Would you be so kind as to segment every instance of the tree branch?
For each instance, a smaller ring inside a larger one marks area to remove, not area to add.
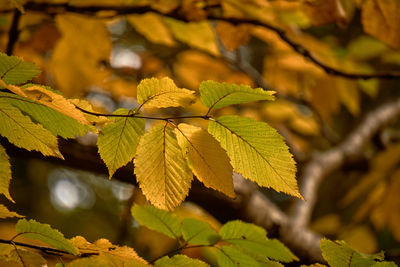
[[[21,16],[21,12],[17,9],[15,9],[14,14],[9,32],[8,42],[7,45],[6,50],[6,54],[10,56],[13,54],[14,47],[17,41],[18,41],[19,33],[20,33],[18,28]]]
[[[295,212],[292,217],[293,223],[296,227],[306,227],[311,219],[312,211],[316,201],[318,188],[323,179],[329,174],[341,167],[346,160],[361,154],[363,150],[364,145],[382,128],[400,115],[400,99],[382,105],[367,114],[364,120],[360,123],[358,127],[353,130],[347,138],[336,147],[324,152],[316,153],[311,161],[305,166],[302,179],[301,192],[306,201],[298,201],[294,207]]]
[[[70,253],[62,250],[56,249],[49,247],[42,246],[30,244],[26,243],[18,242],[11,240],[0,239],[0,243],[13,245],[25,247],[39,250],[44,253],[53,255],[56,254],[61,254],[74,255]]]
[[[355,73],[343,71],[330,66],[325,63],[303,45],[291,39],[285,31],[271,24],[254,19],[248,18],[225,17],[213,14],[209,14],[207,19],[212,20],[229,22],[235,25],[242,24],[247,24],[264,27],[276,33],[280,39],[289,45],[295,51],[322,69],[328,74],[342,77],[350,79],[364,79],[364,80],[376,78],[383,79],[400,79],[400,72],[380,73]],[[167,14],[148,6],[76,6],[65,3],[61,4],[43,3],[29,2],[23,7],[27,11],[45,12],[52,15],[61,14],[68,12],[94,16],[101,11],[112,11],[116,12],[113,16],[135,14],[143,14],[148,12],[152,12],[164,16],[187,22],[189,22],[187,18],[177,10],[173,10]],[[11,10],[3,10],[0,12],[11,12]]]

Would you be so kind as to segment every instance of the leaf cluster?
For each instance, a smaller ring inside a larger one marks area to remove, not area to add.
[[[137,88],[137,101],[140,106],[136,109],[118,109],[112,114],[101,114],[93,112],[91,107],[81,101],[68,99],[49,87],[33,84],[20,85],[36,76],[39,71],[35,65],[23,62],[20,58],[7,56],[1,53],[0,84],[6,91],[0,93],[0,117],[2,121],[0,128],[0,135],[5,137],[13,144],[24,149],[40,151],[44,156],[54,156],[63,158],[59,150],[57,137],[72,138],[98,129],[91,125],[96,122],[92,115],[110,117],[100,126],[97,144],[100,156],[108,168],[110,179],[117,169],[133,161],[135,165],[134,172],[142,192],[153,205],[163,209],[171,210],[180,204],[188,194],[194,174],[204,185],[219,191],[232,198],[235,197],[232,179],[232,171],[240,173],[246,178],[254,181],[261,186],[269,187],[301,198],[295,177],[296,168],[295,163],[283,139],[278,132],[266,123],[236,116],[224,116],[214,119],[211,114],[213,110],[232,105],[261,100],[274,100],[274,92],[248,86],[206,81],[201,84],[199,89],[201,103],[208,108],[207,114],[172,117],[156,117],[144,116],[142,109],[154,108],[187,107],[196,101],[195,92],[179,87],[169,78],[154,78],[142,80]],[[1,191],[11,200],[8,190],[11,174],[5,149],[1,150],[4,167]],[[208,130],[189,124],[176,122],[184,119],[201,119],[209,121]],[[146,132],[146,120],[156,120],[162,122],[154,125]]]

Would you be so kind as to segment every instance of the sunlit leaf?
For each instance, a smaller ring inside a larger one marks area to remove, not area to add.
[[[145,119],[126,117],[118,117],[112,122],[103,127],[98,137],[97,146],[98,144],[99,154],[107,166],[109,171],[109,177],[111,178],[115,171],[119,168],[125,165],[132,160],[136,152],[136,149],[139,142],[140,138],[145,132]],[[119,115],[126,115],[130,114],[130,111],[126,109],[118,109],[112,114]]]
[[[39,123],[53,134],[60,136],[64,138],[74,138],[76,135],[81,136],[85,134],[92,129],[90,126],[82,124],[76,120],[71,117],[57,111],[42,104],[28,98],[21,97],[13,94],[5,93],[0,92],[0,98],[4,98],[8,102],[14,106],[18,108],[24,113],[28,115],[35,121]]]
[[[154,43],[161,44],[169,46],[172,46],[176,44],[168,29],[159,15],[152,13],[147,13],[142,15],[136,15],[128,16],[127,19],[137,31],[146,37],[150,41]]]
[[[98,240],[93,243],[88,242],[84,237],[80,236],[76,236],[70,240],[73,245],[78,248],[80,254],[91,253],[102,253],[107,254],[118,257],[124,260],[134,259],[143,263],[146,263],[146,261],[140,257],[138,255],[134,249],[126,246],[122,246],[122,247],[114,245],[108,240],[103,238]]]
[[[9,161],[9,158],[4,147],[0,145],[0,194],[4,194],[10,201],[14,202],[9,192],[9,186],[11,178],[12,178],[11,173],[11,165]]]
[[[383,253],[373,254],[374,255],[363,254],[358,252],[354,250],[350,247],[343,241],[331,241],[325,238],[321,240],[321,245],[322,255],[331,267],[354,266],[369,266],[373,265],[376,261],[383,261],[384,257]]]
[[[183,88],[178,88],[172,80],[167,77],[163,77],[165,78],[157,79],[158,78],[145,79],[141,81],[137,88],[137,100],[139,104],[145,107],[154,107],[158,108],[173,107],[183,106],[184,107],[190,105],[195,99],[194,92]]]
[[[178,142],[182,149],[189,166],[198,179],[206,186],[222,192],[230,197],[235,197],[232,178],[232,167],[227,156],[225,151],[221,148],[219,144],[209,133],[198,127],[181,123],[175,131],[177,136]]]
[[[156,208],[152,206],[144,206],[134,205],[131,210],[133,217],[142,225],[150,229],[164,234],[170,237],[175,239],[181,236],[181,220],[177,216],[170,212]]]
[[[229,267],[246,266],[250,267],[251,266],[262,266],[261,263],[257,262],[255,259],[248,255],[233,247],[228,246],[224,246],[216,252],[218,265],[221,267]]]
[[[273,100],[276,98],[272,95],[276,92],[272,91],[266,91],[261,88],[254,89],[249,86],[245,85],[240,85],[224,83],[220,83],[212,81],[205,81],[200,84],[200,92],[201,100],[204,105],[209,108],[221,108],[229,105],[249,102],[261,100]]]
[[[15,212],[9,211],[4,205],[0,204],[0,218],[2,219],[6,218],[19,217],[25,217],[20,215]]]
[[[102,253],[102,254],[99,255],[86,258],[81,258],[73,261],[68,264],[69,267],[108,267],[112,266],[113,267],[141,267],[152,266],[136,259],[126,259],[112,255]]]
[[[205,21],[199,22],[192,22],[188,23],[169,18],[164,18],[165,22],[166,22],[175,38],[184,43],[188,44],[188,45],[205,51],[213,55],[218,56],[219,52],[214,33],[209,21]]]
[[[204,262],[197,259],[194,259],[184,255],[176,255],[170,258],[166,256],[160,259],[155,262],[155,266],[164,267],[185,267],[189,266],[198,267],[205,267],[209,266],[208,264]]]
[[[185,241],[193,245],[212,245],[216,243],[220,240],[220,236],[206,223],[193,218],[185,218],[182,222],[182,235]]]
[[[240,221],[231,221],[222,226],[219,232],[222,240],[237,246],[242,250],[256,258],[262,260],[266,258],[283,262],[290,262],[298,259],[293,253],[279,241],[275,239],[267,239],[265,230],[258,226]]]
[[[17,262],[21,265],[19,266],[28,267],[47,266],[47,262],[43,257],[42,255],[36,252],[27,250],[22,248],[18,248],[18,250],[15,249],[11,251],[8,258],[6,259]]]
[[[14,56],[8,56],[4,53],[0,53],[0,79],[4,81],[7,84],[15,85],[16,84],[21,84],[27,81],[32,79],[40,73],[40,69],[36,65],[32,63],[22,61],[22,59],[18,57]],[[0,85],[0,88],[4,88],[4,87]]]
[[[23,96],[27,97],[36,101],[63,114],[73,118],[83,124],[88,124],[88,122],[84,115],[82,111],[78,110],[70,101],[65,98],[60,94],[54,92],[43,86],[31,84],[26,86],[22,87],[24,94]]]
[[[31,220],[27,221],[26,219],[20,219],[16,225],[16,232],[20,234],[26,238],[29,238],[39,240],[58,249],[63,250],[70,253],[74,255],[78,255],[78,249],[67,239],[57,230],[51,228],[49,224],[44,224]]]
[[[301,198],[295,177],[296,168],[294,160],[282,138],[277,131],[265,123],[256,121],[252,119],[235,116],[224,116],[215,121],[210,121],[208,130],[220,143],[222,147],[226,150],[235,171],[242,174],[246,178],[254,181],[261,186],[271,187],[277,191],[281,191],[297,197]]]
[[[174,132],[168,125],[159,124],[155,126],[141,138],[139,143],[134,161],[135,167],[135,172],[139,185],[147,199],[154,205],[159,208],[171,210],[180,204],[184,200],[188,193],[193,176],[183,156]]]
[[[0,135],[5,137],[13,144],[19,147],[29,150],[29,151],[34,150],[41,152],[44,156],[53,156],[63,158],[58,149],[57,138],[52,133],[45,129],[40,125],[33,123],[30,118],[22,114],[20,110],[10,104],[4,99],[0,99],[0,121],[2,122],[0,125]]]

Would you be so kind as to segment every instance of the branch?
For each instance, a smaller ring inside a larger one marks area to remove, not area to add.
[[[13,54],[14,47],[17,41],[18,41],[19,33],[20,33],[18,28],[21,16],[21,12],[17,9],[15,9],[14,14],[9,32],[8,42],[7,45],[6,50],[6,54],[10,56]]]
[[[294,207],[295,212],[292,217],[293,222],[295,226],[301,228],[307,226],[311,218],[312,212],[316,201],[318,188],[323,179],[329,174],[341,167],[345,161],[361,154],[366,143],[383,127],[400,115],[400,99],[382,105],[367,114],[364,120],[360,123],[358,127],[353,130],[346,139],[337,146],[324,152],[316,153],[311,161],[305,166],[302,180],[301,193],[306,201],[298,201]]]
[[[207,19],[219,21],[223,21],[231,23],[235,25],[242,24],[249,24],[255,26],[262,26],[276,33],[282,41],[286,43],[298,53],[322,69],[328,74],[342,77],[350,79],[371,79],[375,78],[384,79],[400,79],[400,72],[380,73],[355,73],[343,71],[330,66],[325,63],[304,46],[290,38],[285,31],[271,24],[254,19],[248,18],[225,17],[217,15],[209,14]],[[60,4],[44,3],[28,2],[24,7],[25,10],[30,11],[46,12],[52,15],[61,14],[67,12],[76,13],[95,16],[99,11],[113,11],[116,13],[110,17],[122,15],[141,14],[151,12],[164,16],[169,17],[186,22],[189,20],[177,10],[173,10],[168,13],[163,13],[160,11],[149,6],[76,6],[66,3]],[[0,12],[9,12],[12,10],[3,10]]]
[[[42,246],[30,244],[26,243],[18,242],[11,240],[0,239],[0,243],[13,245],[25,247],[39,250],[44,253],[52,255],[57,254],[61,254],[74,255],[70,253],[62,250],[56,249],[49,247]]]

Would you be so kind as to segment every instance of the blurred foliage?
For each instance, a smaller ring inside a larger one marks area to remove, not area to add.
[[[350,79],[328,74],[294,50],[275,31],[248,23],[236,25],[228,22],[203,20],[209,15],[252,19],[278,27],[295,43],[300,44],[326,65],[351,73],[382,73],[400,70],[400,23],[398,18],[400,2],[396,0],[328,0],[324,1],[210,0],[206,1],[186,0],[153,1],[117,0],[64,0],[28,1],[31,5],[47,3],[61,6],[33,11],[25,0],[0,2],[0,51],[6,51],[15,7],[23,11],[18,26],[19,37],[14,47],[13,54],[23,58],[25,62],[34,62],[43,71],[33,82],[51,86],[71,98],[87,99],[100,111],[112,112],[118,108],[136,108],[140,105],[135,98],[140,79],[154,77],[170,77],[181,87],[196,90],[202,81],[209,80],[241,84],[277,91],[277,101],[252,103],[215,111],[215,115],[238,115],[268,122],[284,136],[301,169],[315,151],[332,148],[354,128],[366,112],[386,101],[399,97],[398,80]],[[125,242],[135,247],[140,254],[150,259],[172,250],[176,244],[130,221],[126,227],[122,214],[129,197],[142,204],[145,200],[137,188],[91,174],[69,169],[39,160],[12,158],[13,176],[10,192],[17,205],[7,205],[9,209],[62,230],[66,236],[84,235],[91,242],[103,237],[116,242]],[[399,158],[400,131],[398,120],[379,132],[367,146],[364,154],[345,165],[343,169],[330,175],[321,187],[311,228],[332,239],[342,239],[360,252],[375,253],[385,248],[389,257],[400,261],[400,198],[397,193],[400,187]],[[138,6],[149,6],[156,11],[139,14],[120,15],[114,10],[96,12],[89,15],[77,12],[64,12],[63,4],[76,7],[95,6],[125,7]],[[216,225],[221,225],[213,217],[192,204],[186,204],[177,210],[186,216],[198,216]],[[11,237],[14,233],[7,219],[1,222],[1,236]],[[281,195],[267,192],[282,207],[290,206],[290,200]],[[198,102],[188,109],[193,114],[204,114],[207,110]],[[191,23],[186,23],[163,15],[174,11]],[[211,253],[201,249],[186,252],[196,256],[206,257]],[[183,110],[164,109],[167,115],[184,115]],[[118,240],[118,232],[125,227],[129,228],[124,240]],[[145,110],[150,115],[159,115],[159,110]],[[75,196],[76,202],[71,201],[71,191]],[[57,192],[57,184],[65,189]],[[200,120],[198,126],[207,127]]]

